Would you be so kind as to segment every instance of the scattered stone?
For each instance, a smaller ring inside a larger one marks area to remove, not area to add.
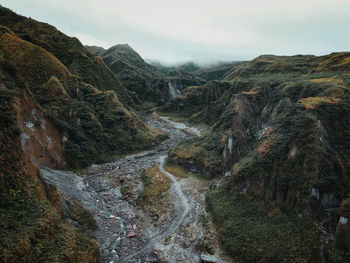
[[[196,241],[197,237],[197,236],[194,232],[192,236],[190,239],[191,243],[192,242]]]
[[[194,249],[195,240],[202,236],[201,228],[197,230],[200,224],[185,237],[182,236],[181,231],[187,223],[197,223],[196,213],[193,201],[187,204],[193,208],[186,217],[183,223],[178,226],[176,224],[180,217],[158,214],[156,210],[146,214],[132,203],[126,201],[120,192],[121,184],[131,184],[136,195],[143,190],[136,187],[141,181],[140,174],[143,169],[158,164],[160,156],[165,155],[169,149],[182,140],[181,137],[190,137],[182,132],[173,128],[165,128],[163,124],[158,127],[170,133],[170,139],[157,149],[144,153],[121,158],[110,164],[98,165],[93,165],[88,169],[84,178],[67,174],[65,176],[64,184],[61,190],[68,195],[76,198],[95,213],[98,225],[97,240],[100,244],[103,262],[162,262],[160,258],[171,259],[163,262],[200,262],[200,254]],[[147,247],[151,236],[151,242],[157,242],[157,237],[163,237],[168,236],[164,242],[155,243],[162,247],[158,255],[150,251],[154,245]],[[183,207],[175,205],[182,200],[174,199],[173,214],[179,216],[183,211]],[[76,181],[83,180],[85,188],[76,189]],[[56,174],[52,172],[52,179],[60,183]],[[185,185],[190,193],[195,187]],[[170,192],[162,195],[172,197],[174,193]],[[219,260],[209,261],[204,257],[205,262],[219,262]],[[111,179],[104,176],[112,173]],[[124,261],[128,256],[133,256],[129,259]],[[163,231],[158,235],[159,228]],[[154,234],[156,238],[152,241]]]
[[[347,224],[348,220],[348,218],[341,216],[339,220],[339,223],[344,225]]]
[[[186,239],[183,244],[184,249],[185,248],[188,248],[190,245],[190,241]]]
[[[128,235],[127,237],[130,238],[136,237],[136,233],[133,231],[131,231]]]
[[[28,122],[24,122],[26,126],[27,127],[31,129],[34,127],[34,123],[33,123],[29,121]]]
[[[218,260],[215,256],[208,254],[202,253],[200,257],[201,258],[201,262],[204,263],[214,263],[218,262]]]

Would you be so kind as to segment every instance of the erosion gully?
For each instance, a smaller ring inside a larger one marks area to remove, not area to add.
[[[95,234],[101,249],[102,262],[114,263],[119,262],[230,262],[219,248],[214,228],[209,215],[205,209],[205,195],[209,188],[218,182],[210,182],[193,177],[181,179],[164,170],[164,163],[167,156],[168,150],[185,139],[194,136],[200,136],[200,130],[181,123],[171,121],[167,118],[153,114],[153,118],[147,116],[146,120],[149,126],[160,129],[168,134],[169,138],[153,150],[126,156],[111,163],[100,165],[93,165],[89,168],[84,176],[79,176],[74,172],[54,170],[43,166],[41,170],[46,180],[58,188],[64,206],[66,200],[72,200],[89,209],[94,213],[98,228]],[[136,201],[144,186],[141,177],[142,170],[156,165],[159,166],[161,172],[170,178],[172,184],[169,191],[170,203],[167,215],[156,215],[143,210]],[[210,244],[212,248],[212,255],[200,252],[199,249],[203,243]],[[122,189],[127,184],[129,188],[129,195],[122,195]]]

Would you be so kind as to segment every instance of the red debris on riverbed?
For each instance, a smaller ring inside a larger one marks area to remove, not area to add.
[[[130,238],[136,237],[136,233],[133,231],[131,231],[128,235],[127,237]]]

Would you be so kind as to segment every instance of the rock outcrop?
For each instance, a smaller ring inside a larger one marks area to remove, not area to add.
[[[193,167],[198,168],[209,177],[231,172],[229,196],[240,199],[243,195],[247,200],[263,200],[268,204],[273,204],[306,219],[312,217],[322,222],[330,210],[338,223],[338,231],[347,231],[347,217],[338,212],[341,202],[347,199],[350,188],[349,179],[349,156],[350,104],[348,65],[350,53],[336,53],[321,57],[309,56],[281,57],[273,56],[263,56],[235,67],[232,72],[228,74],[223,82],[211,82],[204,86],[186,88],[182,95],[160,109],[165,112],[187,117],[190,122],[211,125],[208,130],[202,137],[185,142],[170,151],[171,160],[189,169]],[[327,247],[321,254],[330,261],[335,260],[336,254],[345,260],[349,252],[349,248],[341,247],[339,242],[331,242],[336,248]],[[328,235],[334,235],[337,229],[331,228]]]

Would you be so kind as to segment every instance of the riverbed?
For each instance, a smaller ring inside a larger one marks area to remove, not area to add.
[[[58,171],[43,167],[41,170],[45,178],[51,183],[57,186],[61,196],[62,201],[73,199],[94,213],[98,226],[96,234],[96,239],[100,246],[102,261],[112,263],[119,262],[229,262],[220,249],[217,240],[215,231],[210,216],[205,209],[205,195],[211,185],[216,185],[215,181],[207,181],[192,177],[180,179],[163,169],[168,150],[184,140],[193,136],[200,136],[201,130],[153,114],[153,117],[147,117],[146,122],[150,127],[160,129],[169,135],[169,139],[163,142],[153,150],[126,156],[111,163],[100,165],[92,165],[83,176],[67,171]],[[170,197],[170,204],[165,215],[155,215],[141,209],[137,202],[138,198],[144,187],[141,177],[142,170],[158,165],[161,172],[171,180],[171,186],[168,193]],[[210,245],[210,253],[202,249]],[[128,188],[127,194],[122,190]]]

